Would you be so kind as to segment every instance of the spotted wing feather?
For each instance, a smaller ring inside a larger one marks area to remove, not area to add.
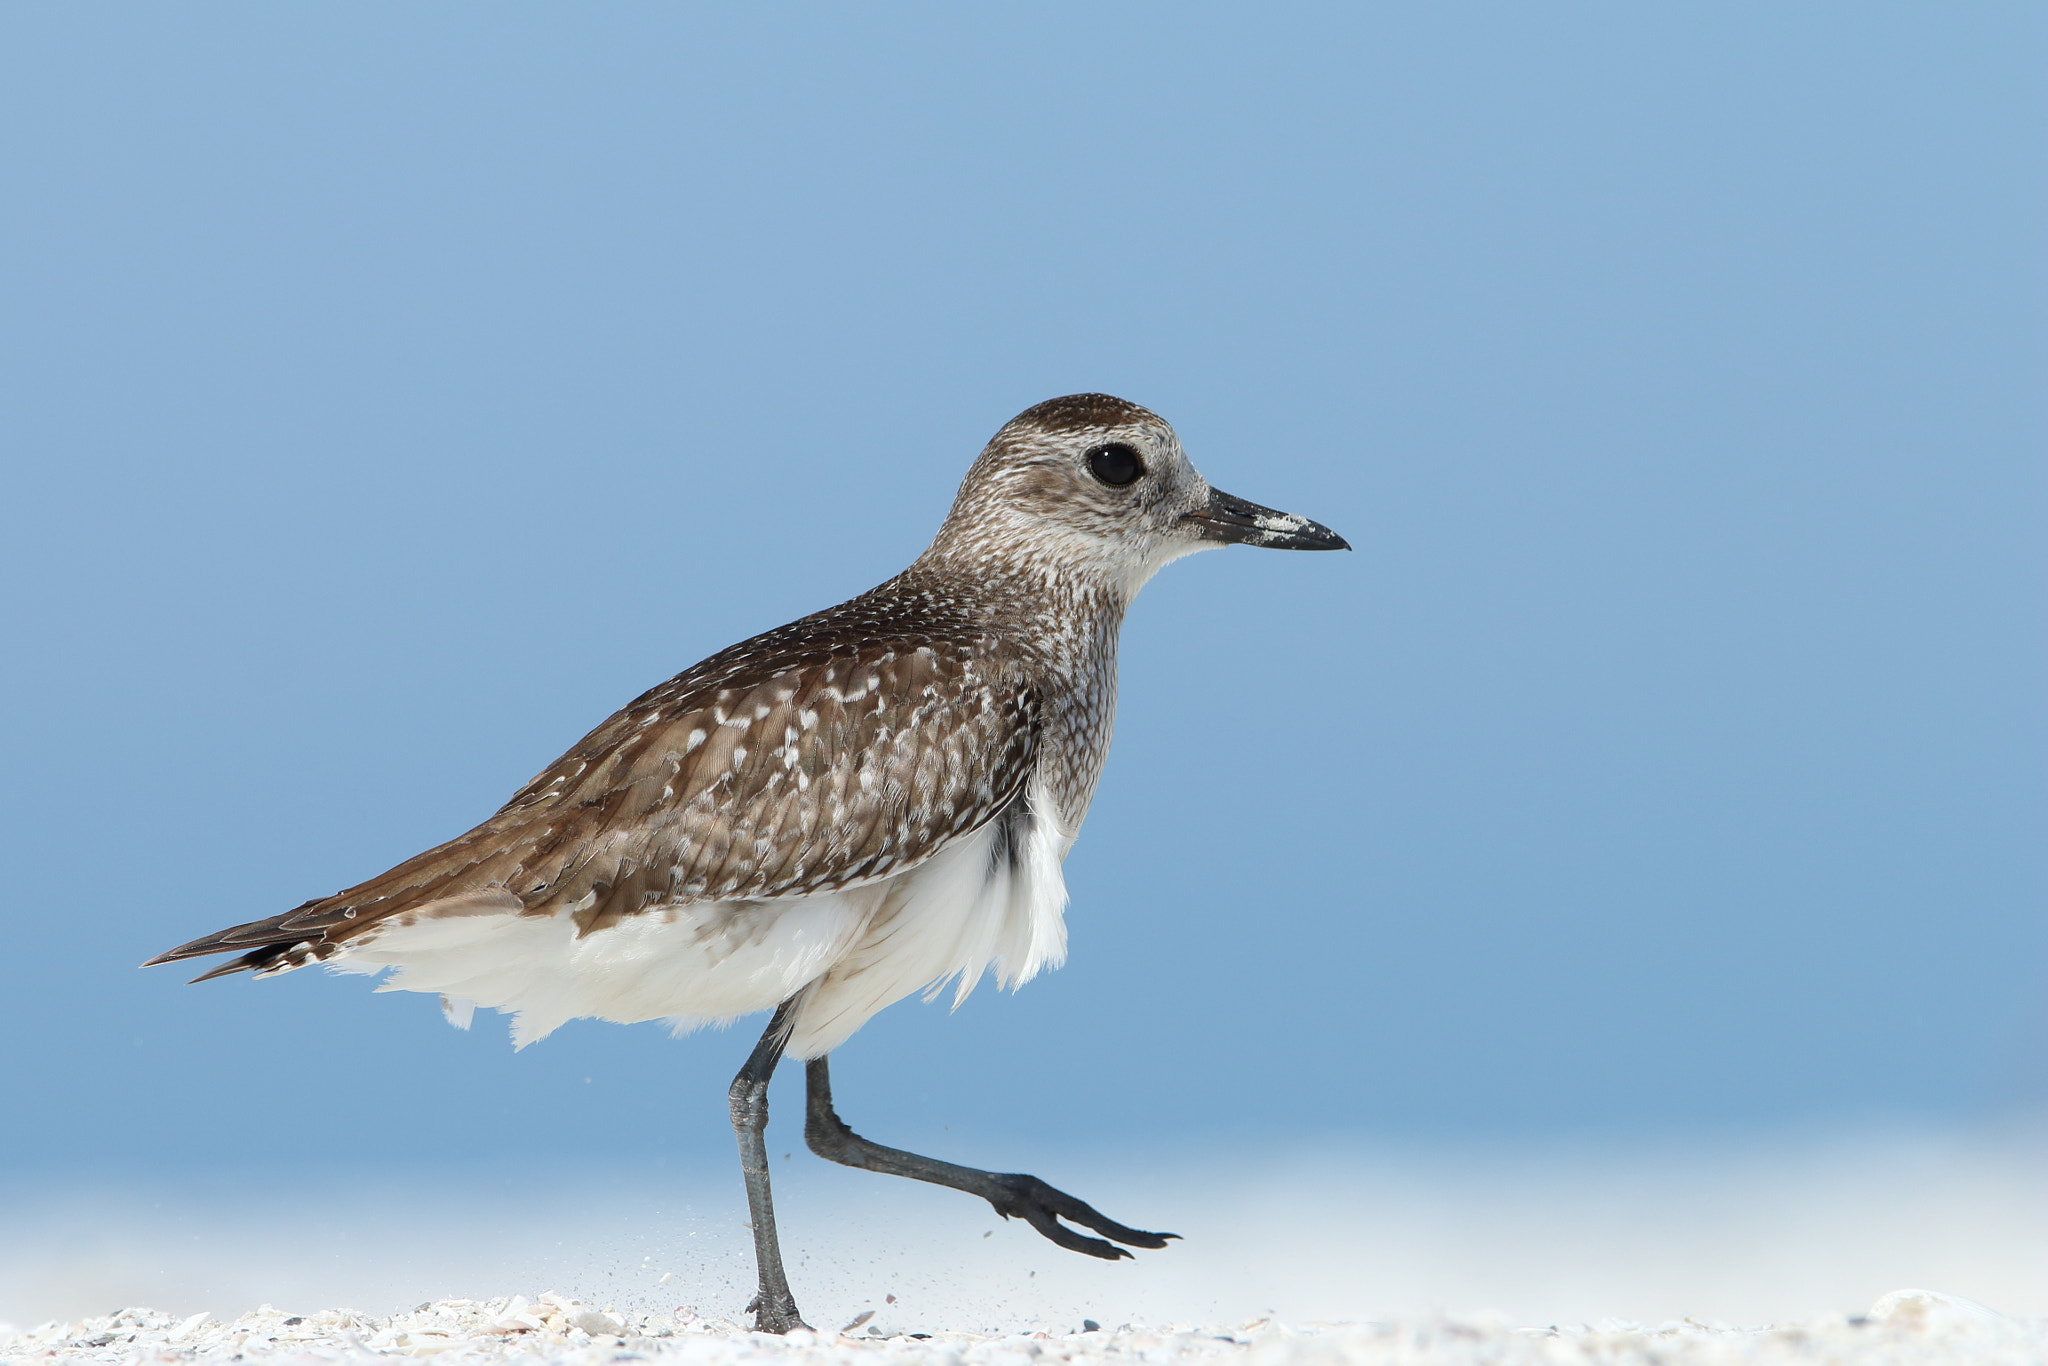
[[[477,913],[569,914],[585,934],[654,906],[681,902],[769,900],[849,887],[902,873],[998,814],[1020,793],[1035,754],[1037,707],[1034,692],[1015,680],[983,676],[974,644],[930,635],[877,640],[856,621],[833,642],[802,622],[723,653],[647,693],[606,721],[478,827],[357,886],[272,918],[224,930],[167,952],[153,963],[244,950],[206,976],[241,970],[276,971],[322,959],[396,916]]]

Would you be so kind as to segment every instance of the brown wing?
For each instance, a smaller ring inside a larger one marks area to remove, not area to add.
[[[1037,707],[1034,693],[1019,681],[985,677],[975,662],[985,652],[925,635],[856,643],[821,641],[806,620],[722,653],[644,695],[605,722],[475,829],[355,887],[272,918],[218,932],[150,960],[155,963],[241,949],[249,951],[196,980],[244,969],[279,970],[328,957],[342,944],[395,915],[468,909],[572,914],[583,934],[654,905],[681,901],[773,899],[857,885],[906,871],[999,813],[1021,790],[1035,753]]]

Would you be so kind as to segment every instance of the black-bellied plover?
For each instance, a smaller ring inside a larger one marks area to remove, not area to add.
[[[784,1053],[807,1061],[807,1144],[828,1160],[967,1190],[1071,1250],[1114,1260],[1172,1237],[1128,1228],[1032,1176],[969,1169],[875,1144],[853,1133],[833,1111],[827,1055],[879,1010],[911,993],[954,983],[961,999],[989,969],[1007,987],[1065,958],[1063,861],[1087,812],[1112,736],[1119,624],[1135,594],[1162,565],[1196,550],[1232,543],[1300,550],[1349,549],[1327,527],[1211,490],[1158,415],[1115,397],[1087,393],[1045,401],[1005,424],[973,463],[934,542],[907,570],[863,595],[726,649],[640,696],[584,738],[481,825],[370,880],[287,913],[207,935],[150,961],[238,953],[196,981],[247,969],[263,976],[318,962],[349,972],[391,971],[382,988],[439,993],[450,1020],[465,1027],[477,1004],[513,1014],[512,1038],[521,1047],[575,1017],[696,1024],[772,1009],[771,1021],[729,1090],[758,1260],[757,1327],[779,1332],[803,1325],[782,1268],[764,1146],[769,1078]]]

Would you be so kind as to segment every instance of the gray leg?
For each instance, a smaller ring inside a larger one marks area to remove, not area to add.
[[[776,1010],[771,1022],[728,1090],[732,1120],[738,1142],[757,1260],[758,1293],[748,1308],[755,1314],[757,1330],[782,1334],[796,1328],[807,1328],[794,1303],[783,1266],[774,1216],[765,1139],[769,1082],[784,1049],[798,998],[793,997]]]
[[[1150,1249],[1163,1248],[1176,1235],[1136,1231],[1106,1218],[1090,1206],[1030,1175],[994,1173],[951,1164],[873,1143],[852,1132],[833,1110],[827,1058],[821,1057],[807,1063],[806,1143],[815,1154],[836,1163],[951,1187],[986,1198],[1002,1217],[1020,1216],[1045,1237],[1064,1248],[1110,1260],[1133,1255],[1110,1241],[1082,1236],[1058,1222],[1060,1217],[1123,1244]]]

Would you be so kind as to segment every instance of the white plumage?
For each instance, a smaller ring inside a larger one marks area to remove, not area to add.
[[[451,1022],[466,1028],[477,1005],[510,1013],[515,1047],[536,1042],[570,1019],[592,1017],[625,1024],[664,1018],[680,1033],[775,1007],[809,985],[787,1044],[790,1055],[807,1060],[835,1049],[880,1010],[922,989],[935,994],[954,979],[956,1006],[991,968],[1002,987],[1014,988],[1065,958],[1063,858],[1072,842],[1048,814],[1050,796],[1040,785],[1025,794],[1022,818],[992,821],[901,876],[844,890],[767,901],[695,902],[661,907],[579,936],[572,914],[524,915],[516,898],[478,898],[418,908],[343,948],[327,965],[349,974],[391,971],[377,990],[439,993]]]

